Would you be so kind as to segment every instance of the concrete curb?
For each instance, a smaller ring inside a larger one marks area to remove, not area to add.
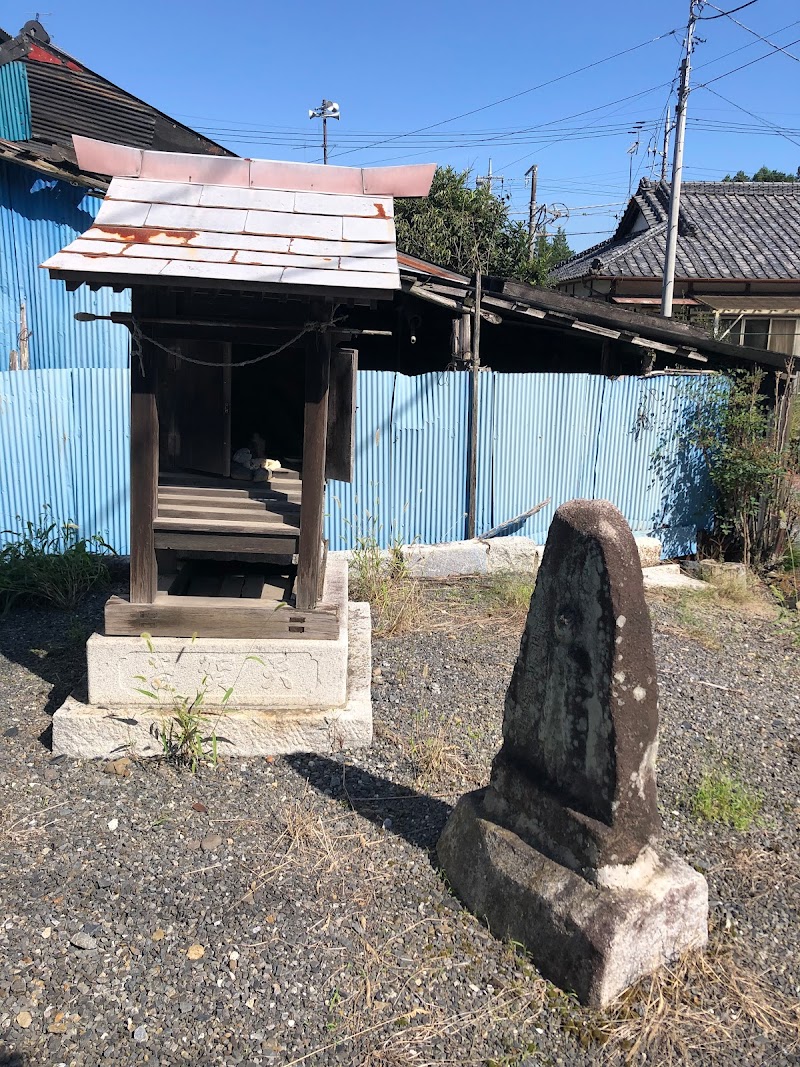
[[[532,577],[537,573],[544,547],[526,537],[499,537],[488,539],[477,539],[428,545],[413,544],[401,546],[400,552],[406,564],[409,575],[416,578],[433,579],[501,574],[513,574]],[[648,537],[636,537],[636,541],[642,567],[654,567],[659,563],[661,554],[661,541]],[[350,563],[355,555],[351,550],[331,552],[330,557],[345,557]],[[381,550],[380,557],[388,563],[392,556],[391,550]]]

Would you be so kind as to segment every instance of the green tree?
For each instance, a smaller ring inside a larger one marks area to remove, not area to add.
[[[733,176],[727,175],[723,178],[723,182],[794,182],[798,181],[798,173],[793,174],[769,168],[764,165],[750,177],[742,170],[737,171]]]
[[[571,254],[564,230],[559,230],[553,238],[543,236],[538,239],[533,260],[529,256],[528,232],[525,224],[510,219],[508,200],[492,194],[486,185],[475,189],[469,185],[470,171],[459,172],[450,167],[439,167],[436,171],[428,197],[399,200],[396,205],[397,244],[401,251],[469,276],[476,271],[546,285],[549,272],[555,264]]]

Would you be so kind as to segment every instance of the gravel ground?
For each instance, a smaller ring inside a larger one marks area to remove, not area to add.
[[[84,638],[99,622],[105,594],[92,597],[78,613],[19,611],[0,623],[0,1065],[180,1064],[425,1064],[582,1065],[628,1056],[652,1064],[674,1062],[797,1065],[800,980],[800,795],[800,664],[795,632],[750,607],[726,609],[690,598],[651,598],[662,699],[661,795],[665,842],[708,875],[714,931],[707,961],[676,968],[649,998],[646,982],[607,1017],[589,1013],[546,984],[516,948],[496,941],[451,895],[436,869],[435,842],[459,793],[484,782],[499,744],[503,698],[518,647],[520,625],[477,582],[430,588],[420,631],[374,642],[375,745],[348,761],[336,756],[234,761],[194,774],[155,762],[131,764],[127,777],[105,772],[104,765],[52,759],[48,746],[50,715],[70,689],[81,686]],[[746,832],[696,820],[690,801],[705,770],[724,768],[764,796],[761,820]]]

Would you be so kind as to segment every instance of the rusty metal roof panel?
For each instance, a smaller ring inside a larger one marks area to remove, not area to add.
[[[83,169],[116,177],[136,177],[156,180],[292,191],[375,197],[423,197],[428,195],[436,164],[428,164],[378,168],[351,168],[314,164],[240,158],[223,159],[184,153],[148,151],[76,135],[73,139],[76,158]]]
[[[400,287],[392,197],[381,192],[363,193],[366,172],[354,167],[349,184],[341,174],[317,178],[313,188],[265,188],[252,184],[254,164],[265,164],[255,170],[258,180],[285,181],[298,170],[295,165],[273,167],[269,162],[132,151],[75,139],[82,164],[102,169],[104,160],[125,173],[113,178],[94,225],[44,264],[55,276],[101,284],[118,284],[118,276],[127,274],[132,285],[156,278],[183,280],[188,286],[200,282],[302,287],[327,291],[387,293]],[[392,176],[392,168],[383,168],[383,176],[368,184],[378,191],[391,179],[395,188],[419,188],[419,174]],[[346,186],[347,192],[332,191]]]

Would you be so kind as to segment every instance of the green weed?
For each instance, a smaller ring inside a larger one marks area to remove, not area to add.
[[[726,774],[715,770],[704,774],[691,801],[691,810],[695,816],[706,821],[720,823],[741,831],[748,830],[758,818],[763,805],[763,799],[759,793],[751,790],[743,783]]]
[[[94,587],[108,583],[110,576],[102,554],[114,554],[114,550],[98,534],[87,538],[79,536],[78,526],[71,522],[58,522],[52,518],[49,506],[45,505],[38,520],[23,523],[19,515],[20,529],[1,531],[5,535],[11,535],[13,539],[0,549],[0,614],[5,614],[17,604],[31,603],[48,604],[60,609],[71,609]]]

